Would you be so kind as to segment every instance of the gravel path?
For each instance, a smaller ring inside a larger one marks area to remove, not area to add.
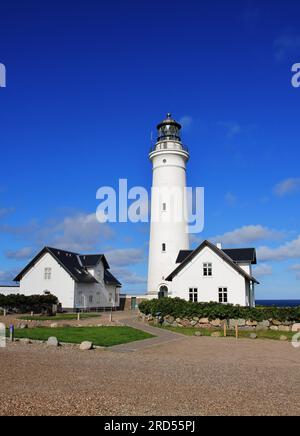
[[[166,415],[300,415],[300,350],[294,350],[289,343],[211,338],[186,337],[184,341],[175,341],[140,350],[134,353],[122,353],[97,350],[89,352],[81,352],[73,347],[64,347],[57,349],[49,349],[43,344],[26,345],[19,343],[11,344],[5,349],[0,349],[0,365],[2,373],[0,396],[0,415],[7,415]]]

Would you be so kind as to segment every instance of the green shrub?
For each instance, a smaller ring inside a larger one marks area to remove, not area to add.
[[[300,307],[292,308],[279,308],[275,307],[263,308],[253,308],[230,305],[226,305],[213,302],[209,303],[196,303],[190,302],[177,298],[165,298],[158,300],[158,299],[146,301],[143,301],[139,306],[140,311],[146,315],[150,315],[154,316],[160,312],[164,316],[170,315],[176,318],[185,318],[190,319],[194,317],[205,318],[209,318],[209,320],[219,319],[223,320],[228,319],[243,319],[260,322],[266,320],[275,319],[281,322],[300,322]]]
[[[52,295],[34,295],[30,296],[18,295],[9,295],[7,296],[0,294],[0,308],[8,310],[16,311],[22,313],[30,312],[32,311],[36,313],[44,312],[48,312],[52,310],[52,306],[58,304],[58,298]]]

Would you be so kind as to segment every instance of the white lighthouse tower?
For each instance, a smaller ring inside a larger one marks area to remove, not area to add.
[[[181,125],[172,118],[171,114],[167,114],[167,119],[158,125],[158,140],[149,157],[153,165],[153,178],[151,208],[151,222],[148,279],[148,297],[153,298],[168,296],[172,295],[169,282],[165,280],[175,267],[177,257],[180,250],[189,250],[189,239],[187,219],[187,199],[185,194],[186,182],[186,166],[190,154],[181,141],[180,133]]]

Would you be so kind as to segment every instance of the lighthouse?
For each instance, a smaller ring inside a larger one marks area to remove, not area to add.
[[[153,178],[151,202],[151,222],[149,252],[148,279],[148,298],[160,298],[172,295],[171,283],[165,280],[175,267],[177,258],[180,250],[189,250],[188,218],[187,209],[186,182],[186,166],[189,159],[189,153],[181,140],[181,125],[173,119],[171,114],[167,114],[167,118],[157,126],[158,138],[155,146],[151,149],[149,157],[153,167]]]

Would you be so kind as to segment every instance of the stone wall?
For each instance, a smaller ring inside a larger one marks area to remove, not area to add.
[[[162,325],[166,327],[176,327],[183,328],[192,327],[196,329],[205,328],[223,328],[226,322],[228,329],[235,329],[237,324],[240,330],[254,330],[259,331],[268,330],[286,332],[295,332],[300,331],[300,324],[291,322],[283,322],[276,320],[267,320],[260,322],[242,319],[238,319],[222,320],[218,319],[214,320],[210,320],[207,318],[201,318],[196,317],[192,319],[175,318],[171,316],[165,316]],[[158,319],[150,315],[146,316],[140,312],[139,316],[145,323],[159,323]]]

